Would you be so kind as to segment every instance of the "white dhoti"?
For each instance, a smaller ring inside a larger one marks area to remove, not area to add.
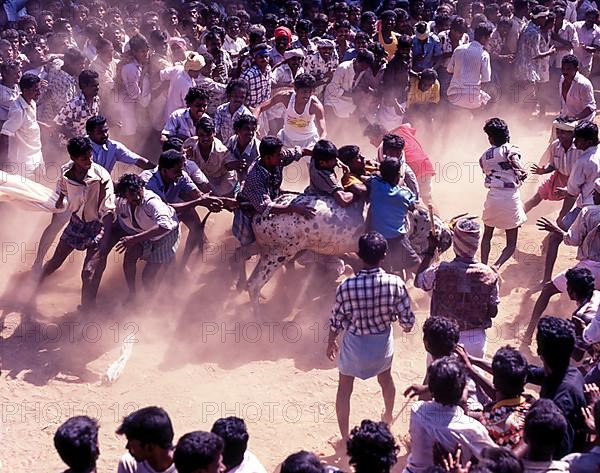
[[[520,192],[518,188],[490,188],[488,192],[483,211],[482,220],[486,226],[507,230],[519,227],[527,220],[523,204],[520,198]]]
[[[488,103],[492,96],[481,90],[480,85],[464,86],[456,85],[451,83],[448,89],[447,94],[449,103],[455,106],[471,110],[480,108]]]

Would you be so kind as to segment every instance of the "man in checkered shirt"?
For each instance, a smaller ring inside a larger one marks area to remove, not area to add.
[[[263,43],[256,46],[253,50],[254,65],[243,72],[240,78],[244,80],[248,83],[248,94],[246,100],[246,105],[251,108],[255,108],[270,98],[271,94],[271,67],[269,64],[269,50],[267,45]]]
[[[382,389],[385,407],[382,419],[389,424],[392,422],[395,396],[395,386],[391,374],[394,346],[392,323],[397,320],[405,332],[409,332],[413,327],[415,320],[404,281],[398,276],[386,273],[381,267],[387,251],[387,242],[383,236],[376,232],[370,232],[360,237],[358,244],[359,249],[358,254],[364,264],[364,269],[345,281],[337,288],[335,305],[329,323],[330,327],[327,354],[328,358],[332,361],[338,358],[339,380],[336,402],[336,410],[340,432],[344,440],[348,438],[349,430],[350,399],[355,378],[366,379],[376,376]],[[346,330],[340,348],[336,340],[342,330]]]
[[[91,70],[85,70],[80,73],[78,80],[79,86],[81,93],[66,103],[60,110],[54,120],[55,124],[59,127],[59,137],[61,144],[65,146],[71,138],[78,136],[84,136],[86,133],[86,123],[88,119],[99,114],[99,95],[100,86],[98,73]]]

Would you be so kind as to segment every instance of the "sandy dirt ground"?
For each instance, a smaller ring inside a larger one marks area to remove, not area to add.
[[[288,454],[301,449],[314,450],[330,463],[348,469],[346,455],[331,445],[338,435],[334,404],[338,373],[335,365],[325,358],[327,323],[337,284],[318,271],[298,266],[292,271],[280,271],[263,292],[266,297],[260,319],[251,313],[247,295],[235,291],[225,261],[237,244],[230,235],[231,213],[212,218],[208,226],[209,247],[183,282],[165,275],[160,290],[143,296],[143,304],[131,310],[122,306],[126,291],[118,255],[112,255],[100,291],[98,312],[85,320],[74,311],[79,301],[81,253],[70,260],[43,288],[34,321],[26,321],[10,304],[23,291],[34,256],[36,242],[49,216],[3,206],[0,239],[2,245],[0,282],[2,309],[7,321],[1,339],[2,373],[0,380],[0,432],[2,471],[11,473],[61,471],[62,464],[53,447],[52,437],[59,424],[71,416],[85,414],[98,418],[101,426],[99,472],[115,471],[119,457],[124,453],[125,440],[114,433],[123,416],[140,407],[159,404],[171,414],[177,438],[190,430],[209,429],[216,418],[233,415],[245,418],[250,432],[250,448],[272,472]],[[529,318],[538,290],[543,268],[541,253],[542,233],[535,228],[535,219],[543,215],[557,215],[559,203],[546,203],[535,209],[521,231],[517,254],[502,268],[501,307],[489,337],[488,355],[504,344],[518,345],[517,335]],[[480,125],[464,126],[452,132],[443,147],[420,136],[431,153],[439,173],[432,186],[438,212],[446,220],[462,212],[481,215],[485,193],[477,161],[487,144]],[[407,451],[403,440],[408,428],[410,406],[401,394],[406,386],[422,380],[426,368],[420,327],[428,313],[429,301],[426,293],[410,288],[418,321],[412,334],[403,334],[397,329],[393,371],[398,390],[393,431],[402,442],[401,457],[395,471],[401,471]],[[365,418],[378,419],[384,407],[375,379],[356,383],[352,399],[351,426]],[[534,122],[526,127],[514,127],[512,141],[521,146],[527,163],[537,162],[548,142],[547,125]],[[114,385],[102,385],[102,376],[117,357],[127,335],[135,337],[133,354],[120,379]],[[306,171],[301,167],[288,171],[285,188],[301,189],[306,181]],[[573,304],[564,296],[553,301],[546,313],[568,315]],[[556,271],[574,265],[575,249],[562,247]],[[523,200],[534,193],[539,180],[533,177],[522,190]],[[493,238],[492,261],[505,244],[500,232]],[[365,145],[363,151],[367,156],[373,151]]]

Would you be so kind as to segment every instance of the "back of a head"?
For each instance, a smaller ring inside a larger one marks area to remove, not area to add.
[[[466,376],[464,368],[460,362],[453,358],[448,356],[436,360],[429,366],[428,370],[429,388],[434,400],[444,405],[453,406],[460,404],[466,384]]]
[[[228,470],[238,466],[242,463],[247,447],[249,437],[244,420],[237,417],[229,417],[219,419],[214,423],[211,432],[222,438],[224,442],[223,457],[223,463]]]
[[[482,449],[482,458],[480,465],[488,469],[492,473],[523,473],[523,465],[521,460],[515,456],[515,455],[510,449],[499,447],[490,447]]]
[[[402,164],[400,159],[396,157],[386,157],[381,163],[379,168],[382,179],[387,182],[391,184],[396,184],[400,174]]]
[[[579,298],[583,299],[591,296],[595,288],[595,278],[591,271],[587,268],[580,268],[574,267],[567,270],[566,274],[567,284],[567,288],[575,294]]]
[[[575,332],[572,322],[556,317],[550,316],[546,316],[541,318],[538,324],[536,337],[538,349],[538,354],[551,369],[558,372],[564,370],[568,367],[575,344]]]
[[[440,358],[446,356],[450,356],[458,343],[460,336],[458,323],[454,319],[442,317],[433,316],[427,318],[423,325],[423,338],[428,352],[435,358]]]
[[[393,151],[400,153],[404,150],[405,144],[405,140],[399,135],[391,133],[383,135],[382,144],[382,150],[385,155]]]
[[[154,445],[164,449],[170,449],[172,446],[174,435],[173,427],[170,419],[166,411],[160,407],[150,406],[138,410],[125,417],[121,425],[117,430],[117,434],[124,435],[129,439],[134,439],[139,441],[144,445]],[[160,155],[161,157],[167,153],[177,153],[174,151],[169,151]]]
[[[54,445],[63,462],[68,465],[71,471],[76,472],[86,472],[91,471],[95,467],[96,461],[99,455],[98,438],[98,425],[96,420],[86,416],[76,416],[69,419],[62,424],[57,430],[54,436]]]
[[[509,142],[510,136],[509,131],[507,123],[503,120],[499,118],[495,117],[490,119],[486,121],[484,127],[484,131],[488,136],[492,142],[496,146],[500,146],[505,143]]]
[[[539,399],[530,409],[526,416],[524,426],[524,437],[525,441],[531,450],[535,450],[538,454],[544,452],[550,460],[554,452],[560,445],[567,430],[567,423],[562,412],[552,400],[548,399]]]
[[[384,422],[376,422],[369,420],[363,420],[360,426],[353,428],[347,443],[347,452],[349,456],[349,462],[354,468],[355,473],[388,473],[396,463],[399,448],[392,433]]]
[[[386,254],[388,246],[387,241],[380,233],[374,231],[363,235],[359,238],[358,245],[358,256],[366,263],[370,265],[377,265],[383,260]]]
[[[509,346],[506,346],[499,349],[493,357],[492,366],[493,379],[494,387],[505,396],[509,398],[517,397],[523,392],[527,377],[527,373],[528,363],[524,356],[517,350]]]
[[[92,152],[91,140],[87,137],[81,136],[70,138],[67,144],[67,152],[71,158],[78,158],[84,156],[88,153]]]
[[[314,146],[312,152],[312,157],[315,162],[325,161],[329,161],[337,158],[338,154],[338,150],[332,141],[324,139],[318,141]]]
[[[211,432],[195,431],[183,435],[179,440],[175,448],[173,458],[176,469],[178,473],[194,473],[200,470],[213,471],[208,469],[219,460],[223,451],[224,443],[221,437]]]
[[[314,453],[306,451],[300,451],[288,456],[282,463],[280,473],[325,473],[325,467]]]
[[[576,126],[574,133],[575,138],[580,138],[586,140],[593,141],[596,145],[598,142],[598,128],[596,124],[592,122],[587,121],[583,121]]]

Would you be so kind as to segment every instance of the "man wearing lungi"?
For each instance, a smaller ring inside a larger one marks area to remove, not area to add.
[[[432,291],[430,317],[445,317],[453,319],[458,323],[460,330],[460,343],[463,344],[468,353],[478,357],[483,357],[486,350],[486,330],[492,326],[492,319],[497,315],[499,302],[498,276],[492,268],[476,260],[481,231],[480,225],[471,218],[459,218],[453,226],[453,247],[456,257],[451,261],[446,261],[430,266],[438,242],[430,237],[430,246],[424,257],[415,277],[415,286],[425,291]]]
[[[387,242],[383,236],[375,231],[360,236],[358,253],[365,267],[354,276],[347,279],[337,288],[335,305],[330,320],[330,330],[326,356],[332,361],[338,358],[339,380],[336,401],[336,411],[340,432],[344,441],[349,437],[350,400],[355,378],[366,379],[376,376],[382,389],[385,408],[381,419],[389,424],[392,420],[396,389],[391,374],[394,346],[392,323],[397,320],[405,332],[410,332],[415,321],[405,283],[399,276],[386,273],[381,267],[387,251]],[[340,348],[336,340],[342,329],[345,333]]]
[[[106,259],[109,248],[110,235],[114,219],[115,197],[111,176],[105,168],[93,162],[92,157],[93,152],[90,140],[86,137],[76,137],[69,140],[67,147],[71,162],[63,171],[58,183],[59,198],[55,207],[62,208],[64,196],[68,199],[71,215],[69,223],[63,232],[53,256],[43,267],[39,283],[59,268],[74,250],[87,251],[81,275],[82,279],[82,292],[80,309],[84,310],[93,308],[100,281],[106,265]]]

